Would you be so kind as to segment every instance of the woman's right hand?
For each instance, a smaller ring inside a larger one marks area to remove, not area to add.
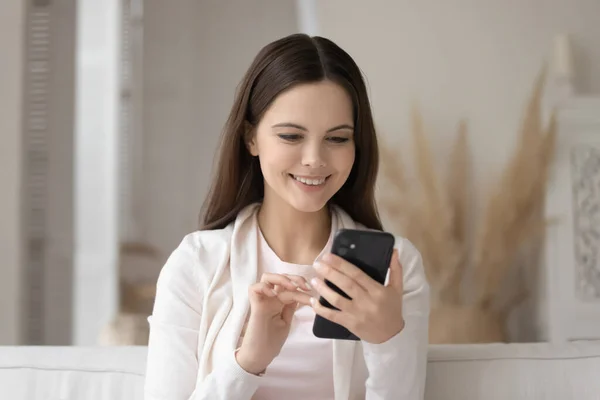
[[[279,353],[289,334],[292,318],[299,304],[310,306],[310,286],[302,276],[264,273],[261,278],[260,282],[251,285],[249,289],[250,314],[246,330],[240,347],[236,354],[236,360],[241,367],[248,372],[257,375],[265,371],[268,366]]]

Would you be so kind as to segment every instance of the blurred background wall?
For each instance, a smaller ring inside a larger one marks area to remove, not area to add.
[[[524,1],[472,0],[375,1],[233,0],[222,1],[160,0],[106,2],[130,11],[115,13],[97,3],[94,9],[114,24],[107,32],[121,38],[124,20],[129,41],[115,44],[112,55],[123,59],[122,48],[129,48],[130,85],[116,90],[127,103],[133,149],[120,142],[111,147],[117,161],[125,153],[130,155],[128,171],[104,157],[99,161],[112,178],[104,182],[116,191],[119,179],[130,179],[130,184],[112,199],[126,202],[131,215],[117,214],[120,238],[157,250],[148,276],[154,276],[168,255],[186,233],[196,229],[199,209],[207,190],[218,137],[231,106],[236,86],[258,50],[273,39],[299,31],[329,36],[353,56],[366,75],[379,134],[400,148],[407,145],[409,106],[414,99],[420,103],[436,154],[443,161],[460,118],[468,117],[477,195],[483,193],[511,154],[517,136],[519,124],[533,80],[545,61],[552,62],[555,36],[569,33],[573,44],[576,88],[583,93],[600,92],[600,2],[593,0],[528,0]],[[78,237],[77,212],[82,186],[76,184],[80,166],[87,165],[76,152],[77,136],[94,133],[102,140],[115,132],[77,129],[78,123],[95,120],[97,109],[80,107],[87,93],[76,86],[77,72],[82,73],[82,60],[77,58],[77,21],[85,20],[85,0],[11,0],[0,2],[0,190],[0,344],[23,343],[72,344],[76,326],[92,326],[78,341],[89,345],[115,308],[116,289],[110,301],[95,295],[82,302],[77,296],[85,296],[86,287],[77,282],[85,265],[77,265]],[[47,83],[45,125],[47,173],[42,178],[43,207],[38,206],[31,191],[31,133],[26,123],[31,117],[29,76],[32,24],[45,22],[51,39],[46,50],[48,71],[35,75]],[[98,267],[86,277],[89,286],[106,267],[106,285],[115,285],[118,260],[107,258],[108,265]],[[35,247],[35,217],[43,214],[42,247]],[[535,331],[514,334],[525,340],[536,340]],[[118,252],[118,243],[113,243],[110,251]],[[88,191],[87,202],[95,197]],[[75,302],[80,311],[72,312]]]
[[[20,304],[20,284],[21,248],[22,244],[20,219],[21,166],[22,156],[21,139],[21,129],[22,123],[21,114],[22,98],[21,87],[23,76],[23,51],[24,35],[23,24],[25,11],[22,2],[12,2],[0,3],[0,23],[3,33],[0,37],[0,47],[3,53],[0,63],[0,110],[0,131],[2,135],[2,144],[0,148],[0,186],[2,194],[0,198],[0,254],[2,258],[0,268],[0,318],[3,322],[0,326],[0,343],[18,343],[20,332],[19,320]]]

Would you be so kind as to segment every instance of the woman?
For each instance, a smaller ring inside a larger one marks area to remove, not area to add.
[[[398,237],[386,285],[378,284],[353,265],[328,253],[333,235],[338,228],[382,229],[373,197],[378,165],[377,141],[366,88],[358,67],[347,53],[325,38],[295,34],[270,43],[259,52],[241,83],[222,138],[216,172],[203,211],[202,229],[185,237],[161,270],[153,313],[151,317],[145,393],[148,400],[203,399],[224,400],[265,399],[422,399],[424,388],[428,331],[429,291],[419,254],[407,240]],[[358,342],[316,338],[311,331],[316,313],[342,325],[362,339]],[[351,296],[352,301],[341,297],[323,283],[327,278]],[[315,300],[321,295],[340,310],[327,309]]]

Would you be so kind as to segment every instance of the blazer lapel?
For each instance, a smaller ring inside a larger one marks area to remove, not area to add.
[[[235,222],[232,234],[230,254],[230,274],[233,294],[232,321],[239,321],[239,325],[232,331],[234,347],[236,345],[245,322],[249,308],[248,290],[248,286],[256,282],[258,269],[257,262],[257,229],[255,211],[259,204],[253,204],[243,209],[238,215]]]
[[[356,341],[334,340],[333,351],[333,355],[334,363],[333,367],[335,400],[348,400],[350,395],[352,372],[352,368],[354,364],[354,357],[356,345]]]
[[[348,400],[350,397],[350,393],[354,359],[357,343],[356,341],[338,340],[334,340],[333,351],[333,357],[334,363],[333,367],[335,400]],[[332,209],[332,213],[335,213],[337,229],[355,229],[356,225],[349,215],[335,205]]]

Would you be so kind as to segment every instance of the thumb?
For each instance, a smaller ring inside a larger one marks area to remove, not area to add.
[[[393,287],[401,291],[403,287],[403,269],[401,264],[399,260],[398,251],[397,249],[394,249],[389,268],[390,269],[389,286]]]
[[[289,325],[298,306],[298,302],[294,302],[284,306],[282,312],[282,319],[285,323]]]

